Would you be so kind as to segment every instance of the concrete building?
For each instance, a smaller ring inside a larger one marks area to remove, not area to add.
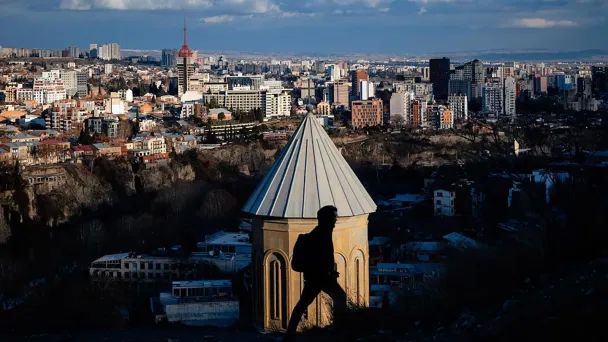
[[[504,99],[503,84],[498,80],[491,80],[493,81],[486,82],[483,87],[482,104],[483,111],[496,116],[502,115],[504,106]]]
[[[352,127],[356,129],[365,127],[370,126],[377,126],[383,124],[383,103],[381,99],[371,99],[373,100],[359,101],[353,101],[351,111],[352,115],[351,119],[352,123]]]
[[[243,208],[243,212],[254,217],[253,235],[253,258],[252,265],[255,320],[267,330],[284,330],[303,287],[303,275],[290,268],[294,245],[299,234],[310,232],[317,224],[317,211],[328,204],[338,208],[338,219],[333,233],[336,268],[340,275],[338,281],[351,302],[365,306],[369,304],[368,242],[367,225],[368,215],[376,210],[375,204],[348,164],[314,116],[309,113],[296,130],[268,173],[255,190]],[[301,324],[323,326],[331,321],[329,300],[321,294],[308,308],[308,313]],[[292,184],[287,187],[281,184]]]
[[[410,92],[397,92],[392,94],[390,101],[390,117],[391,123],[395,123],[400,120],[403,124],[409,125],[412,120],[411,116],[412,102],[414,99],[414,94]]]
[[[51,104],[56,101],[65,100],[67,95],[66,90],[64,84],[62,80],[58,78],[39,78],[34,81],[33,90],[33,99],[40,104]],[[19,96],[19,89],[17,93]]]
[[[515,78],[509,76],[504,79],[504,115],[512,117],[516,116],[516,83]]]
[[[174,323],[178,322],[190,326],[204,326],[227,327],[235,325],[239,319],[239,301],[233,290],[231,280],[197,280],[193,281],[172,281],[171,292],[160,292],[159,305],[160,312],[156,313],[156,322],[166,319],[169,323]]]
[[[290,116],[291,112],[291,91],[284,89],[282,90],[269,90],[264,93],[265,99],[265,118],[267,119]]]
[[[233,111],[237,111],[249,112],[256,109],[262,110],[264,113],[266,109],[266,91],[254,90],[227,90],[225,91],[207,93],[203,94],[203,102],[208,105],[209,103],[214,102],[219,106]]]
[[[236,233],[232,232],[219,231],[219,232],[206,236],[205,241],[197,243],[197,251],[192,253],[192,258],[196,260],[204,261],[209,264],[217,266],[220,271],[231,274],[238,272],[251,264],[252,250],[252,246],[248,234],[243,232]]]
[[[77,95],[80,98],[86,97],[88,93],[88,73],[75,70],[61,70],[61,74],[60,78],[63,80],[66,91],[67,96],[70,97]]]
[[[454,95],[452,94],[448,96],[449,109],[450,108],[454,115],[454,119],[456,122],[463,123],[468,120],[468,99],[466,95]]]
[[[330,85],[330,90],[333,95],[332,100],[332,104],[337,107],[341,106],[347,109],[349,108],[349,83],[344,80],[338,80]]]
[[[359,95],[358,99],[361,100],[367,100],[375,97],[375,86],[373,82],[370,82],[366,80],[362,80],[361,82],[360,80],[359,91]]]
[[[438,189],[434,191],[434,216],[455,216],[455,202],[456,192],[454,191],[442,189]]]
[[[427,106],[428,108],[427,102],[421,99],[416,99],[412,100],[411,115],[411,119],[409,125],[416,128],[425,127],[427,126]]]

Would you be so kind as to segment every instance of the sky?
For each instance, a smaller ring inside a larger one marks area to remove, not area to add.
[[[184,16],[188,21],[190,47],[203,52],[315,53],[324,54],[367,53],[372,54],[424,54],[467,51],[545,49],[555,51],[567,51],[608,48],[608,0],[249,0],[0,0],[0,46],[13,47],[62,48],[71,45],[86,47],[91,43],[118,42],[123,49],[147,49],[180,48],[182,41],[182,31]]]

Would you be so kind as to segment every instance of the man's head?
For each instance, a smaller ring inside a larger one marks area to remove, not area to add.
[[[319,210],[317,214],[318,222],[319,226],[324,227],[331,228],[333,229],[337,220],[337,208],[333,206],[329,205],[324,207],[323,207]]]

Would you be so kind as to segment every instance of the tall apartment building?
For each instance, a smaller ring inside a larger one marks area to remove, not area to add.
[[[367,100],[371,98],[375,97],[375,87],[374,83],[366,80],[361,80],[359,86],[359,94],[358,99],[361,100]]]
[[[265,92],[265,118],[274,118],[279,117],[290,116],[291,112],[291,92],[288,90],[270,90]]]
[[[509,116],[516,116],[516,80],[512,77],[506,77],[503,82],[504,82],[504,115]]]
[[[504,109],[503,108],[504,99],[503,84],[497,79],[495,79],[485,83],[483,87],[482,98],[482,103],[483,111],[493,114],[497,116],[502,114]]]
[[[411,119],[409,125],[416,128],[423,127],[427,127],[427,102],[422,99],[417,98],[412,101],[411,110]]]
[[[122,58],[121,53],[120,45],[116,43],[111,43],[107,44],[100,45],[96,44],[89,44],[89,58],[97,58],[103,60],[119,60]]]
[[[61,80],[63,80],[66,91],[67,96],[70,97],[77,95],[80,97],[85,97],[88,93],[88,85],[87,87],[88,79],[88,73],[75,70],[61,70],[60,75]]]
[[[343,106],[345,108],[349,108],[349,83],[345,80],[339,80],[330,85],[331,91],[333,95],[332,104],[337,107]]]
[[[351,110],[352,116],[352,125],[354,129],[362,128],[368,126],[375,126],[383,124],[383,103],[381,99],[370,99],[372,100],[358,101],[353,101]]]
[[[449,95],[448,99],[449,107],[453,111],[454,121],[462,123],[468,121],[468,99],[466,95]]]
[[[439,59],[430,59],[429,63],[430,71],[430,81],[433,85],[433,94],[436,99],[443,100],[447,100],[450,74],[450,60],[446,57]]]
[[[412,103],[414,99],[414,92],[397,92],[392,94],[390,101],[390,118],[391,122],[402,120],[408,126],[411,122],[411,111]]]

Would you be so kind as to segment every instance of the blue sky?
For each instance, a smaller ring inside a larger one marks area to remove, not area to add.
[[[547,49],[563,51],[600,48],[608,48],[608,0],[306,0],[0,0],[0,46],[10,46],[52,48],[73,45],[84,47],[93,42],[119,42],[123,48],[156,49],[181,46],[181,29],[184,15],[189,20],[190,46],[201,51],[237,51],[295,53],[311,52],[324,53],[364,53],[415,54],[457,51],[475,51],[491,49]]]

